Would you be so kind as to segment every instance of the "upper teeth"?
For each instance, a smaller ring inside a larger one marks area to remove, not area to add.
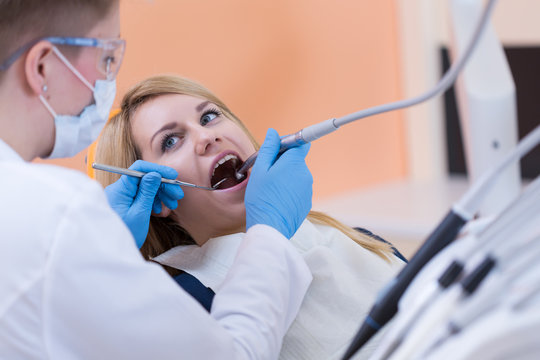
[[[227,161],[233,159],[238,159],[238,157],[232,154],[227,154],[216,163],[213,170],[213,174],[212,175],[214,174],[217,167],[221,165]]]

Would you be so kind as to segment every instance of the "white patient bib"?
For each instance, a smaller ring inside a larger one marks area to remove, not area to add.
[[[295,234],[291,241],[303,257],[312,272],[313,279],[297,316],[286,334],[279,359],[304,359],[317,360],[340,359],[370,308],[378,292],[401,268],[404,263],[395,257],[390,264],[362,247],[333,227],[314,224],[306,220]],[[153,259],[162,264],[186,271],[217,292],[233,261],[244,233],[237,233],[212,239],[202,246],[192,245],[176,247]],[[366,358],[370,355],[380,336],[376,336],[358,355],[354,359]]]

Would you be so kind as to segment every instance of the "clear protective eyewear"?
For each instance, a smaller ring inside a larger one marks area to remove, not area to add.
[[[118,72],[122,62],[126,44],[124,39],[103,39],[93,38],[71,37],[45,37],[33,41],[23,46],[16,51],[0,65],[0,71],[6,70],[27,50],[40,41],[45,40],[57,45],[62,45],[88,47],[95,47],[98,51],[96,62],[97,71],[106,76],[108,80],[114,79]]]

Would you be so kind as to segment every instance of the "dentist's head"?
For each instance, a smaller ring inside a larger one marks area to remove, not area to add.
[[[120,39],[119,0],[1,0],[0,5],[0,111],[2,118],[0,125],[0,137],[24,159],[29,161],[37,157],[71,157],[86,147],[97,137],[107,118],[115,96],[115,78],[121,64],[126,42]]]

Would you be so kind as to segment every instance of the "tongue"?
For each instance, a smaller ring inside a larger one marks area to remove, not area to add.
[[[242,181],[237,180],[235,175],[237,169],[241,166],[241,161],[236,158],[232,158],[220,165],[215,169],[213,174],[210,180],[211,185],[213,186],[223,179],[227,179],[216,188],[220,189],[224,189],[232,187],[240,183]]]

